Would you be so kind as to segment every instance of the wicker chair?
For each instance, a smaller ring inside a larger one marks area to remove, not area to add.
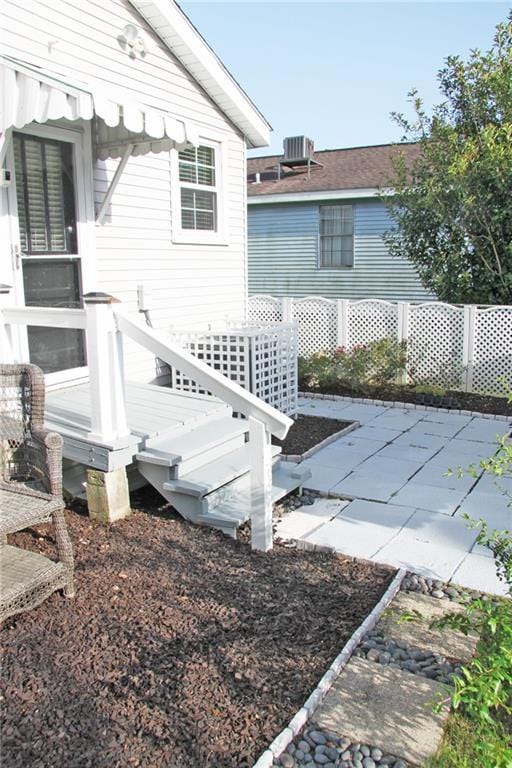
[[[36,366],[27,364],[2,364],[0,368],[0,620],[36,606],[54,591],[62,588],[67,597],[74,596],[73,577],[73,552],[65,521],[62,494],[62,437],[56,433],[50,433],[44,430],[44,409],[45,387],[43,372]],[[57,562],[36,553],[7,544],[7,535],[35,524],[53,522],[58,556]]]

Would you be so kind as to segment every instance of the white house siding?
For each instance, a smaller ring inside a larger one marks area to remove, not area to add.
[[[115,192],[103,226],[95,227],[96,251],[96,280],[86,288],[107,291],[120,299],[131,309],[135,309],[137,285],[141,283],[151,291],[153,324],[161,330],[174,326],[202,326],[224,317],[239,318],[244,316],[246,299],[245,206],[245,141],[242,137],[126,0],[3,0],[3,49],[6,54],[79,79],[103,82],[110,89],[121,88],[132,93],[135,100],[166,110],[177,118],[193,124],[202,136],[221,140],[225,145],[223,172],[225,177],[226,198],[224,202],[228,226],[227,245],[196,245],[174,244],[171,239],[171,186],[169,153],[131,158]],[[152,48],[144,59],[132,60],[120,47],[117,38],[127,23],[133,23],[144,29],[151,38]],[[129,376],[149,380],[154,377],[154,360],[129,346],[125,352]],[[94,194],[96,205],[100,203],[119,162],[110,160],[96,162],[94,170]]]
[[[248,225],[249,293],[303,297],[309,295],[320,295],[330,298],[344,298],[357,299],[370,297],[393,300],[426,300],[430,297],[422,287],[412,265],[405,260],[391,257],[383,241],[383,233],[392,226],[385,207],[380,201],[354,201],[354,267],[346,269],[318,269],[319,203],[261,204],[249,204]],[[343,200],[344,205],[351,200]]]

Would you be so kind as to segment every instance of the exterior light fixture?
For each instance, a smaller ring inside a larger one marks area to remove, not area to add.
[[[118,36],[118,40],[123,49],[127,51],[131,58],[135,58],[138,56],[144,57],[147,53],[148,47],[146,38],[142,30],[133,24],[127,24],[120,35]]]

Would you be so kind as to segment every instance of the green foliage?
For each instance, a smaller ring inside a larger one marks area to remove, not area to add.
[[[507,21],[497,26],[492,48],[486,53],[474,50],[466,63],[456,56],[447,57],[445,66],[438,74],[439,85],[445,100],[428,116],[416,91],[409,93],[415,113],[413,123],[398,113],[392,116],[404,131],[404,141],[418,143],[418,154],[412,168],[407,166],[403,154],[398,155],[394,164],[395,176],[389,183],[396,193],[392,199],[384,197],[396,227],[387,234],[386,240],[393,255],[407,258],[415,265],[423,285],[442,300],[465,303],[512,303],[512,10]]]
[[[472,747],[482,768],[510,768],[512,764],[512,743],[495,736],[502,731],[503,722],[512,723],[512,531],[490,531],[485,521],[470,521],[471,527],[481,527],[476,542],[489,548],[493,555],[498,576],[507,586],[508,598],[480,598],[469,601],[463,614],[449,614],[433,624],[438,628],[448,626],[464,633],[476,632],[479,636],[475,656],[462,670],[462,676],[455,679],[452,706],[472,722],[481,735],[478,741],[473,742]],[[499,484],[499,479],[505,475],[512,476],[512,446],[503,440],[494,456],[480,463],[485,472],[494,476]],[[474,467],[469,472],[474,475]]]
[[[356,344],[350,350],[340,346],[332,353],[322,351],[307,357],[299,357],[299,383],[309,389],[325,389],[336,383],[340,384],[355,391],[366,392],[371,385],[395,383],[400,375],[404,373],[407,361],[407,351],[406,342],[401,342],[391,338],[383,338],[366,344]]]

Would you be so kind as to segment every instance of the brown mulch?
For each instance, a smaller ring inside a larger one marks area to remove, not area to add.
[[[283,455],[299,455],[305,452],[330,436],[340,431],[351,424],[352,422],[335,419],[299,414],[296,418],[284,441],[274,437],[272,439],[273,444],[281,445]]]
[[[418,402],[418,396],[412,386],[390,386],[368,387],[365,392],[352,390],[339,384],[334,384],[330,386],[325,386],[321,389],[308,389],[302,381],[300,387],[301,391],[322,392],[326,394],[332,394],[359,398],[363,397],[388,401],[412,403]],[[507,398],[448,390],[445,395],[454,399],[454,409],[501,415],[512,416],[512,403],[508,403]]]
[[[55,594],[36,609],[6,621],[0,634],[2,658],[2,768],[34,767],[105,768],[137,766],[175,768],[244,768],[251,765],[302,704],[346,641],[380,598],[394,573],[389,569],[325,553],[292,550],[279,547],[263,555],[215,531],[188,524],[172,513],[150,514],[137,510],[131,518],[106,527],[72,511],[66,514],[75,549],[77,595],[72,601]],[[10,542],[47,552],[53,543],[43,526],[11,537]],[[146,509],[159,507],[163,500],[149,490],[140,502]]]

